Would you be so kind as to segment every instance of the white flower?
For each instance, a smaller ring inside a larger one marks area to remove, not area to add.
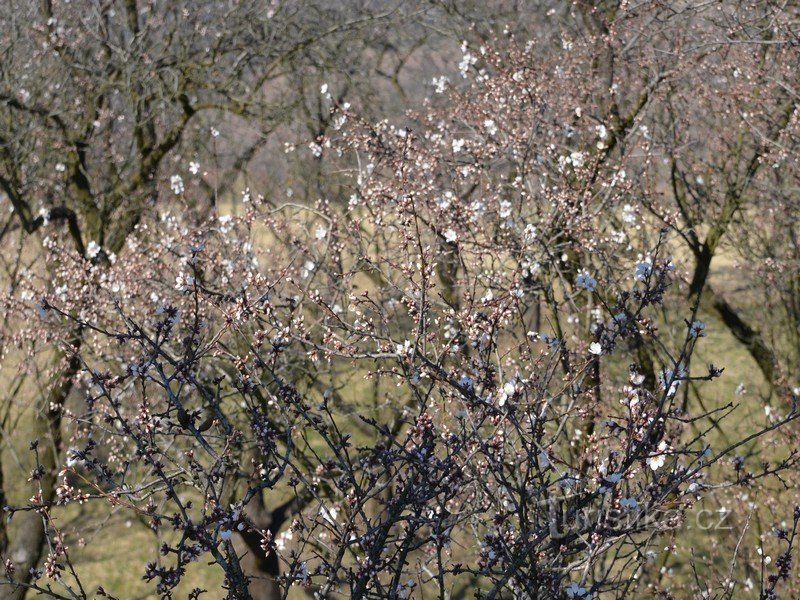
[[[233,217],[230,215],[221,215],[217,217],[220,224],[220,231],[223,233],[227,233],[231,230],[232,226]]]
[[[56,164],[55,169],[56,171],[60,173],[65,172],[66,168],[66,164],[60,162]]]
[[[455,243],[459,237],[454,229],[451,228],[446,231],[445,230],[444,236],[445,240],[449,243]]]
[[[527,224],[524,231],[524,237],[526,241],[532,241],[536,239],[537,232],[537,228],[532,224]]]
[[[486,119],[483,124],[488,134],[492,136],[496,135],[498,130],[496,125],[494,121],[490,119]]]
[[[79,454],[79,450],[74,447],[70,447],[67,452],[67,456],[66,465],[71,468],[81,463],[82,461]]]
[[[327,507],[323,505],[320,508],[319,514],[330,524],[335,526],[338,514],[338,510],[334,507]]]
[[[226,529],[220,531],[220,538],[225,541],[231,540],[232,534],[231,530]]]
[[[645,282],[650,275],[652,271],[652,267],[651,263],[644,261],[638,263],[635,267],[634,274],[634,278],[638,281]]]
[[[638,503],[636,499],[631,497],[632,498],[625,498],[620,501],[620,506],[623,508],[632,510],[638,508]]]
[[[320,94],[322,95],[326,95],[328,92],[328,85],[326,84],[322,84],[320,88]]]
[[[467,50],[467,46],[466,42],[463,42],[461,48],[463,55],[462,59],[459,64],[458,67],[462,77],[466,78],[469,67],[473,65],[477,62],[477,58]]]
[[[458,385],[462,387],[470,389],[474,386],[474,381],[469,377],[465,375],[460,378],[458,382]]]
[[[664,369],[660,372],[658,377],[661,388],[667,391],[667,396],[671,397],[676,393],[681,381],[687,374],[685,369],[682,364],[679,364],[676,370]]]
[[[86,248],[86,254],[88,258],[93,259],[100,253],[101,247],[93,240],[89,242]]]
[[[587,596],[587,591],[577,583],[573,582],[565,590],[566,594],[568,598],[582,598]]]
[[[666,461],[666,454],[664,454],[668,447],[665,441],[662,440],[659,444],[657,450],[661,454],[653,455],[647,459],[648,465],[651,469],[651,470],[656,471],[664,465]]]
[[[192,289],[194,285],[195,280],[193,276],[180,272],[176,278],[176,282],[175,289],[180,292],[186,292]]]
[[[689,333],[691,337],[696,338],[705,336],[706,334],[705,330],[706,328],[705,324],[701,321],[695,321],[691,322]]]
[[[578,274],[575,282],[577,287],[583,288],[591,292],[595,292],[597,285],[597,280],[590,276],[586,271],[582,271],[582,272]]]
[[[38,211],[38,216],[42,218],[43,221],[43,225],[47,226],[49,222],[50,211],[43,207]],[[14,210],[13,205],[11,205],[11,213]]]
[[[200,166],[198,162],[192,161],[189,164],[189,170],[191,174],[196,175],[199,171]]]
[[[315,234],[316,240],[320,240],[324,239],[327,235],[328,231],[324,226],[320,225],[316,228]]]
[[[624,474],[620,473],[612,473],[605,478],[607,482],[612,483],[610,484],[615,484],[622,480]]]
[[[312,153],[314,157],[318,158],[321,157],[322,153],[322,147],[318,144],[314,142],[310,142],[308,146]]]
[[[461,152],[466,144],[466,140],[462,139],[457,139],[452,141],[452,151],[455,153]]]
[[[452,192],[448,191],[441,196],[436,198],[435,202],[438,208],[444,210],[450,207],[453,196]]]
[[[569,158],[571,163],[575,168],[579,168],[583,166],[585,157],[583,153],[578,151],[575,151],[570,154]]]
[[[609,327],[615,325],[620,326],[626,323],[628,319],[627,315],[623,311],[613,316],[609,325]]]
[[[636,223],[637,219],[637,214],[635,208],[629,204],[624,204],[622,211],[622,219],[624,223],[631,225]]]
[[[598,356],[602,354],[602,347],[600,343],[596,342],[592,342],[589,347],[589,352],[594,355]]]
[[[220,133],[216,128],[212,127],[210,130],[212,137],[214,137],[214,138],[218,137]]]
[[[475,222],[485,214],[486,208],[486,203],[479,199],[473,202],[470,208],[472,212],[471,221]]]
[[[511,381],[505,383],[501,391],[498,396],[498,406],[503,407],[507,400],[515,394],[516,390],[516,386],[515,382]]]
[[[301,271],[301,275],[304,279],[310,276],[316,267],[316,265],[312,260],[307,260],[304,264]]]
[[[605,140],[608,136],[608,132],[606,127],[602,124],[595,126],[595,130],[598,136],[601,140]]]
[[[184,191],[184,184],[182,178],[178,174],[170,176],[170,185],[171,189],[175,195],[181,195]]]
[[[445,91],[447,86],[449,83],[449,79],[445,76],[441,76],[439,77],[434,77],[431,82],[434,87],[437,94],[441,94]]]

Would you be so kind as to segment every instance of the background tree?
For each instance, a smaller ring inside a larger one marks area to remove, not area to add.
[[[767,298],[779,298],[791,316],[792,287],[776,275],[793,269],[792,231],[778,215],[792,205],[796,111],[791,67],[797,60],[793,9],[755,1],[707,4],[533,3],[536,8],[439,3],[416,7],[363,4],[145,4],[123,3],[18,5],[4,30],[2,184],[13,210],[2,233],[16,251],[6,265],[5,357],[21,367],[10,394],[29,394],[26,379],[43,382],[34,433],[6,434],[6,463],[30,437],[32,500],[8,503],[12,527],[1,536],[10,589],[81,598],[94,593],[78,561],[88,515],[128,513],[158,540],[159,555],[141,571],[161,595],[190,592],[201,564],[214,564],[230,597],[283,597],[295,585],[323,596],[409,597],[419,588],[441,597],[469,592],[583,598],[590,594],[717,593],[725,597],[758,580],[765,598],[790,576],[797,515],[790,515],[796,451],[784,448],[796,416],[791,353],[771,320],[765,337],[711,280],[727,239],[755,268],[740,271]],[[764,405],[739,401],[745,391],[708,383],[723,372],[702,358],[729,359],[705,342],[725,327],[744,345],[766,380]],[[710,506],[729,507],[731,497],[744,512],[735,517],[740,537],[699,539],[684,523]],[[762,524],[779,521],[780,557],[770,575]],[[693,545],[716,557],[700,564],[682,554]],[[18,404],[9,400],[5,424],[19,418]]]

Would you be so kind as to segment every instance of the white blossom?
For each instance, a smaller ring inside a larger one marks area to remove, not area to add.
[[[565,588],[565,592],[568,598],[586,598],[588,594],[586,590],[577,583],[573,582],[569,586]]]
[[[635,208],[629,204],[624,204],[622,211],[622,219],[624,223],[631,225],[635,224],[637,220],[637,214]]]
[[[312,260],[307,260],[304,264],[301,271],[301,275],[304,279],[309,277],[316,267],[316,265]]]
[[[666,442],[662,440],[659,444],[657,448],[658,454],[652,456],[647,459],[647,463],[651,470],[656,471],[664,465],[666,461],[666,456],[665,451],[667,450],[668,446]]]
[[[441,76],[439,77],[434,77],[431,82],[434,87],[437,94],[441,94],[444,93],[450,81],[446,76]]]
[[[691,337],[695,338],[702,337],[706,335],[706,326],[702,321],[696,320],[691,323],[689,333]]]
[[[516,392],[516,384],[513,380],[505,383],[503,387],[498,396],[498,406],[503,407],[508,399],[513,396]]]
[[[175,289],[180,292],[185,292],[189,291],[193,288],[195,281],[194,277],[183,272],[180,272],[176,278],[176,282]]]
[[[652,267],[651,262],[643,261],[636,264],[634,271],[634,279],[641,282],[645,282],[650,275],[652,271]]]
[[[597,285],[597,280],[590,276],[586,271],[583,271],[577,275],[575,283],[577,287],[586,289],[591,292],[595,292]]]
[[[322,505],[319,511],[320,516],[330,524],[335,526],[338,515],[338,511],[334,506],[329,507]]]
[[[180,175],[175,174],[170,177],[170,185],[171,189],[175,195],[181,195],[184,191],[184,184],[182,179]]]
[[[227,215],[222,215],[218,216],[218,221],[220,224],[220,231],[223,233],[228,233],[232,228],[233,216],[225,214]]]
[[[96,241],[92,240],[88,244],[86,248],[86,254],[89,259],[93,259],[98,256],[101,250],[100,245]]]
[[[670,369],[664,369],[660,372],[658,377],[661,388],[666,391],[668,397],[672,397],[676,393],[681,380],[687,375],[683,365],[678,365],[677,369],[674,371]]]
[[[467,50],[467,43],[463,41],[461,48],[463,55],[458,67],[462,77],[466,78],[470,66],[474,65],[477,61],[477,57]]]

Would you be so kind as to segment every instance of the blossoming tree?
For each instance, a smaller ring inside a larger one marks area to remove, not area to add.
[[[710,335],[699,254],[680,254],[685,243],[702,255],[698,218],[682,205],[682,154],[662,159],[669,128],[658,129],[676,98],[752,30],[721,28],[716,7],[578,6],[558,14],[578,29],[522,42],[510,33],[463,47],[458,74],[433,80],[430,100],[401,121],[368,119],[323,84],[318,101],[331,126],[297,151],[323,163],[322,198],[311,203],[247,192],[239,215],[142,214],[111,262],[69,245],[59,229],[47,237],[48,278],[26,269],[5,305],[32,320],[15,332],[20,341],[43,339],[62,348],[80,393],[57,408],[65,442],[51,499],[43,493],[45,447],[32,440],[31,499],[5,508],[11,520],[33,514],[45,524],[47,559],[28,582],[7,555],[4,584],[63,599],[119,594],[86,581],[72,556],[84,539],[63,524],[75,506],[89,506],[95,518],[127,513],[153,535],[155,552],[140,572],[162,597],[208,592],[191,584],[196,569],[216,569],[229,598],[281,598],[297,587],[324,598],[347,593],[353,598],[477,597],[575,598],[691,594],[732,597],[756,580],[762,597],[774,597],[792,574],[792,555],[800,514],[788,489],[796,483],[797,450],[779,447],[796,428],[795,396],[785,384],[771,391],[780,403],[760,421],[735,398],[703,403],[728,372],[698,359]],[[757,489],[764,506],[753,504],[738,537],[706,536],[697,510],[741,488]],[[773,542],[751,533],[750,520],[780,522]],[[790,136],[796,117],[793,108],[763,144]],[[679,558],[687,546],[714,556],[703,564]],[[783,9],[769,8],[774,28],[788,36]],[[723,3],[730,18],[761,4]],[[755,535],[760,544],[758,557],[739,549]],[[171,179],[172,192],[184,194],[182,179]],[[703,42],[686,48],[682,31]],[[797,47],[779,46],[795,59]]]

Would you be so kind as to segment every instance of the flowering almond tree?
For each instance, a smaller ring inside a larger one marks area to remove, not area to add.
[[[697,358],[709,340],[701,294],[681,254],[686,214],[671,212],[655,179],[658,150],[641,120],[658,121],[672,85],[691,80],[704,48],[674,60],[656,51],[669,33],[692,25],[714,40],[724,34],[698,10],[583,7],[574,17],[591,36],[563,34],[557,54],[549,37],[521,44],[511,34],[462,49],[460,82],[438,77],[431,87],[435,97],[401,123],[370,120],[322,87],[319,103],[330,119],[330,131],[308,142],[309,155],[326,162],[331,197],[307,204],[247,193],[239,216],[213,214],[202,221],[181,211],[143,214],[112,260],[96,260],[70,246],[63,230],[48,231],[45,248],[49,277],[24,269],[5,310],[27,318],[12,339],[24,349],[36,340],[59,346],[76,372],[72,401],[55,406],[65,444],[51,499],[42,492],[48,471],[41,441],[31,440],[30,501],[4,507],[11,521],[32,514],[43,522],[48,554],[29,579],[6,554],[4,585],[57,598],[126,597],[83,576],[75,548],[92,542],[67,524],[70,512],[83,505],[98,522],[121,512],[144,524],[157,543],[140,573],[160,597],[221,595],[193,585],[196,569],[217,570],[228,598],[284,598],[295,587],[321,598],[502,597],[569,598],[699,595],[733,598],[750,586],[769,599],[788,587],[800,513],[788,488],[795,484],[798,455],[790,440],[799,415],[791,389],[775,388],[781,404],[759,422],[734,398],[702,403],[728,373]],[[705,507],[746,487],[764,503],[748,502],[745,522],[736,536],[708,535]],[[753,555],[749,522],[781,523]],[[675,559],[687,547],[713,556],[703,564]]]
[[[289,121],[298,121],[317,133],[327,125],[305,106],[308,88],[318,89],[317,79],[325,72],[338,82],[339,97],[353,99],[369,93],[368,74],[394,64],[396,78],[410,49],[426,38],[418,25],[427,15],[351,4],[336,6],[314,0],[222,3],[202,0],[162,3],[134,0],[76,2],[49,0],[35,3],[5,0],[0,27],[0,197],[4,216],[0,231],[3,284],[15,298],[33,293],[18,285],[27,270],[50,269],[49,280],[56,282],[57,258],[44,267],[37,261],[40,243],[60,227],[69,237],[58,239],[59,248],[76,253],[95,265],[114,261],[141,220],[163,211],[162,204],[186,206],[191,196],[192,225],[213,212],[215,203],[229,196],[232,183],[245,172],[256,177],[258,158]],[[21,342],[15,327],[27,314],[5,312],[2,350],[13,393],[3,405],[4,456],[15,455],[24,436],[10,435],[12,423],[31,419],[30,437],[40,440],[41,494],[47,502],[55,496],[55,476],[63,456],[62,407],[70,396],[81,365],[71,354],[85,342],[81,326],[59,338],[26,337],[21,353],[31,353],[31,360],[18,360]],[[41,518],[34,513],[19,514],[12,527],[0,526],[0,553],[14,557],[19,581],[38,565],[45,539]],[[9,471],[24,472],[26,465],[6,462],[6,489],[15,487]],[[56,353],[40,346],[56,339],[69,343],[69,352],[56,343]],[[365,73],[361,86],[351,85],[359,78],[345,73],[355,67]],[[385,22],[404,22],[404,26],[387,36]],[[59,281],[52,289],[70,295],[70,287]],[[35,392],[40,401],[14,401]]]

